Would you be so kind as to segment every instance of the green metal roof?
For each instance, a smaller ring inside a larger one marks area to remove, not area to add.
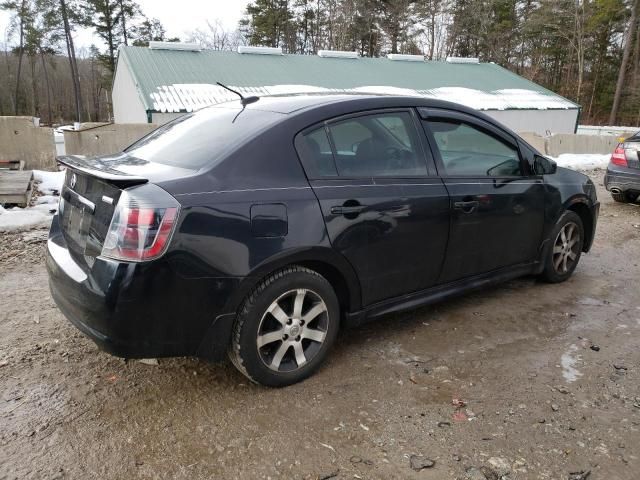
[[[142,47],[121,47],[119,63],[124,60],[132,74],[145,108],[149,111],[182,111],[200,103],[216,103],[216,96],[209,91],[195,88],[200,84],[217,89],[216,82],[260,93],[277,93],[267,87],[289,85],[319,87],[339,90],[378,86],[412,90],[422,95],[466,103],[476,103],[476,109],[578,109],[578,105],[548,90],[493,63],[472,64],[437,61],[416,62],[391,60],[386,58],[368,58],[348,59],[320,57],[315,55],[266,55],[207,50],[199,51],[161,50]],[[459,89],[470,89],[470,95],[465,101],[466,91]],[[500,97],[494,104],[491,99]]]

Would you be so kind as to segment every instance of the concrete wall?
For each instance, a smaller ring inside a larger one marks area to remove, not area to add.
[[[603,154],[612,153],[619,141],[619,137],[615,136],[574,135],[561,134],[551,136],[546,139],[546,146],[547,154],[551,156],[557,156],[563,153],[588,154]]]
[[[55,159],[56,151],[52,128],[35,127],[32,117],[0,117],[0,160],[25,160],[25,169],[37,169],[52,170],[56,167]]]
[[[542,154],[554,157],[567,153],[578,154],[611,154],[619,142],[619,137],[615,136],[606,136],[566,134],[559,134],[545,137],[532,133],[520,133],[523,139],[535,148]]]
[[[542,135],[565,133],[570,134],[574,133],[578,115],[578,109],[572,110],[514,110],[492,111],[482,111],[486,114],[517,132],[530,132]]]
[[[101,126],[90,128],[82,128],[78,131],[65,131],[64,134],[66,154],[73,155],[99,155],[119,152],[150,132],[155,129],[158,125],[143,123],[139,124],[106,124]]]
[[[114,123],[148,123],[148,120],[145,108],[140,97],[138,87],[123,56],[118,57],[116,74],[114,80],[112,95],[114,118]]]
[[[628,127],[606,126],[597,126],[579,125],[577,133],[579,134],[592,135],[617,136],[626,138],[631,136],[635,134],[639,129],[635,127]]]
[[[163,125],[168,122],[185,114],[183,113],[152,113],[152,123],[159,125]]]
[[[535,133],[527,132],[520,132],[519,135],[528,143],[542,154],[546,154],[546,139],[542,136]]]

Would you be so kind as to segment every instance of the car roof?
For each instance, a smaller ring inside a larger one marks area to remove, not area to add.
[[[302,94],[285,94],[259,97],[259,100],[246,106],[247,110],[259,110],[285,114],[291,114],[331,104],[343,104],[346,108],[349,103],[359,104],[370,103],[370,108],[383,108],[391,106],[395,103],[399,106],[412,105],[418,107],[448,108],[470,113],[477,113],[477,111],[460,104],[427,98],[385,94],[337,93],[306,93]],[[215,105],[211,108],[237,108],[241,105],[239,100],[233,100]]]

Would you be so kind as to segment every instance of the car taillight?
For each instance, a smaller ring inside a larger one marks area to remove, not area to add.
[[[624,148],[624,144],[618,144],[614,152],[611,157],[611,163],[615,165],[628,167],[628,165]]]
[[[103,246],[102,255],[111,258],[129,261],[146,261],[155,259],[164,254],[168,246],[178,218],[179,206],[178,202],[161,188],[151,184],[146,184],[142,186],[123,191],[114,212]]]

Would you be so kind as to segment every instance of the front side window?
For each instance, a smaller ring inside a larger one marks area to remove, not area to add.
[[[361,116],[332,123],[328,127],[334,149],[335,163],[338,175],[348,177],[378,177],[426,175],[426,166],[411,116],[408,112],[391,112]]]
[[[494,136],[466,123],[447,120],[432,120],[427,122],[440,152],[446,175],[457,176],[487,176],[491,177],[514,176],[522,175],[520,160],[517,149]]]

